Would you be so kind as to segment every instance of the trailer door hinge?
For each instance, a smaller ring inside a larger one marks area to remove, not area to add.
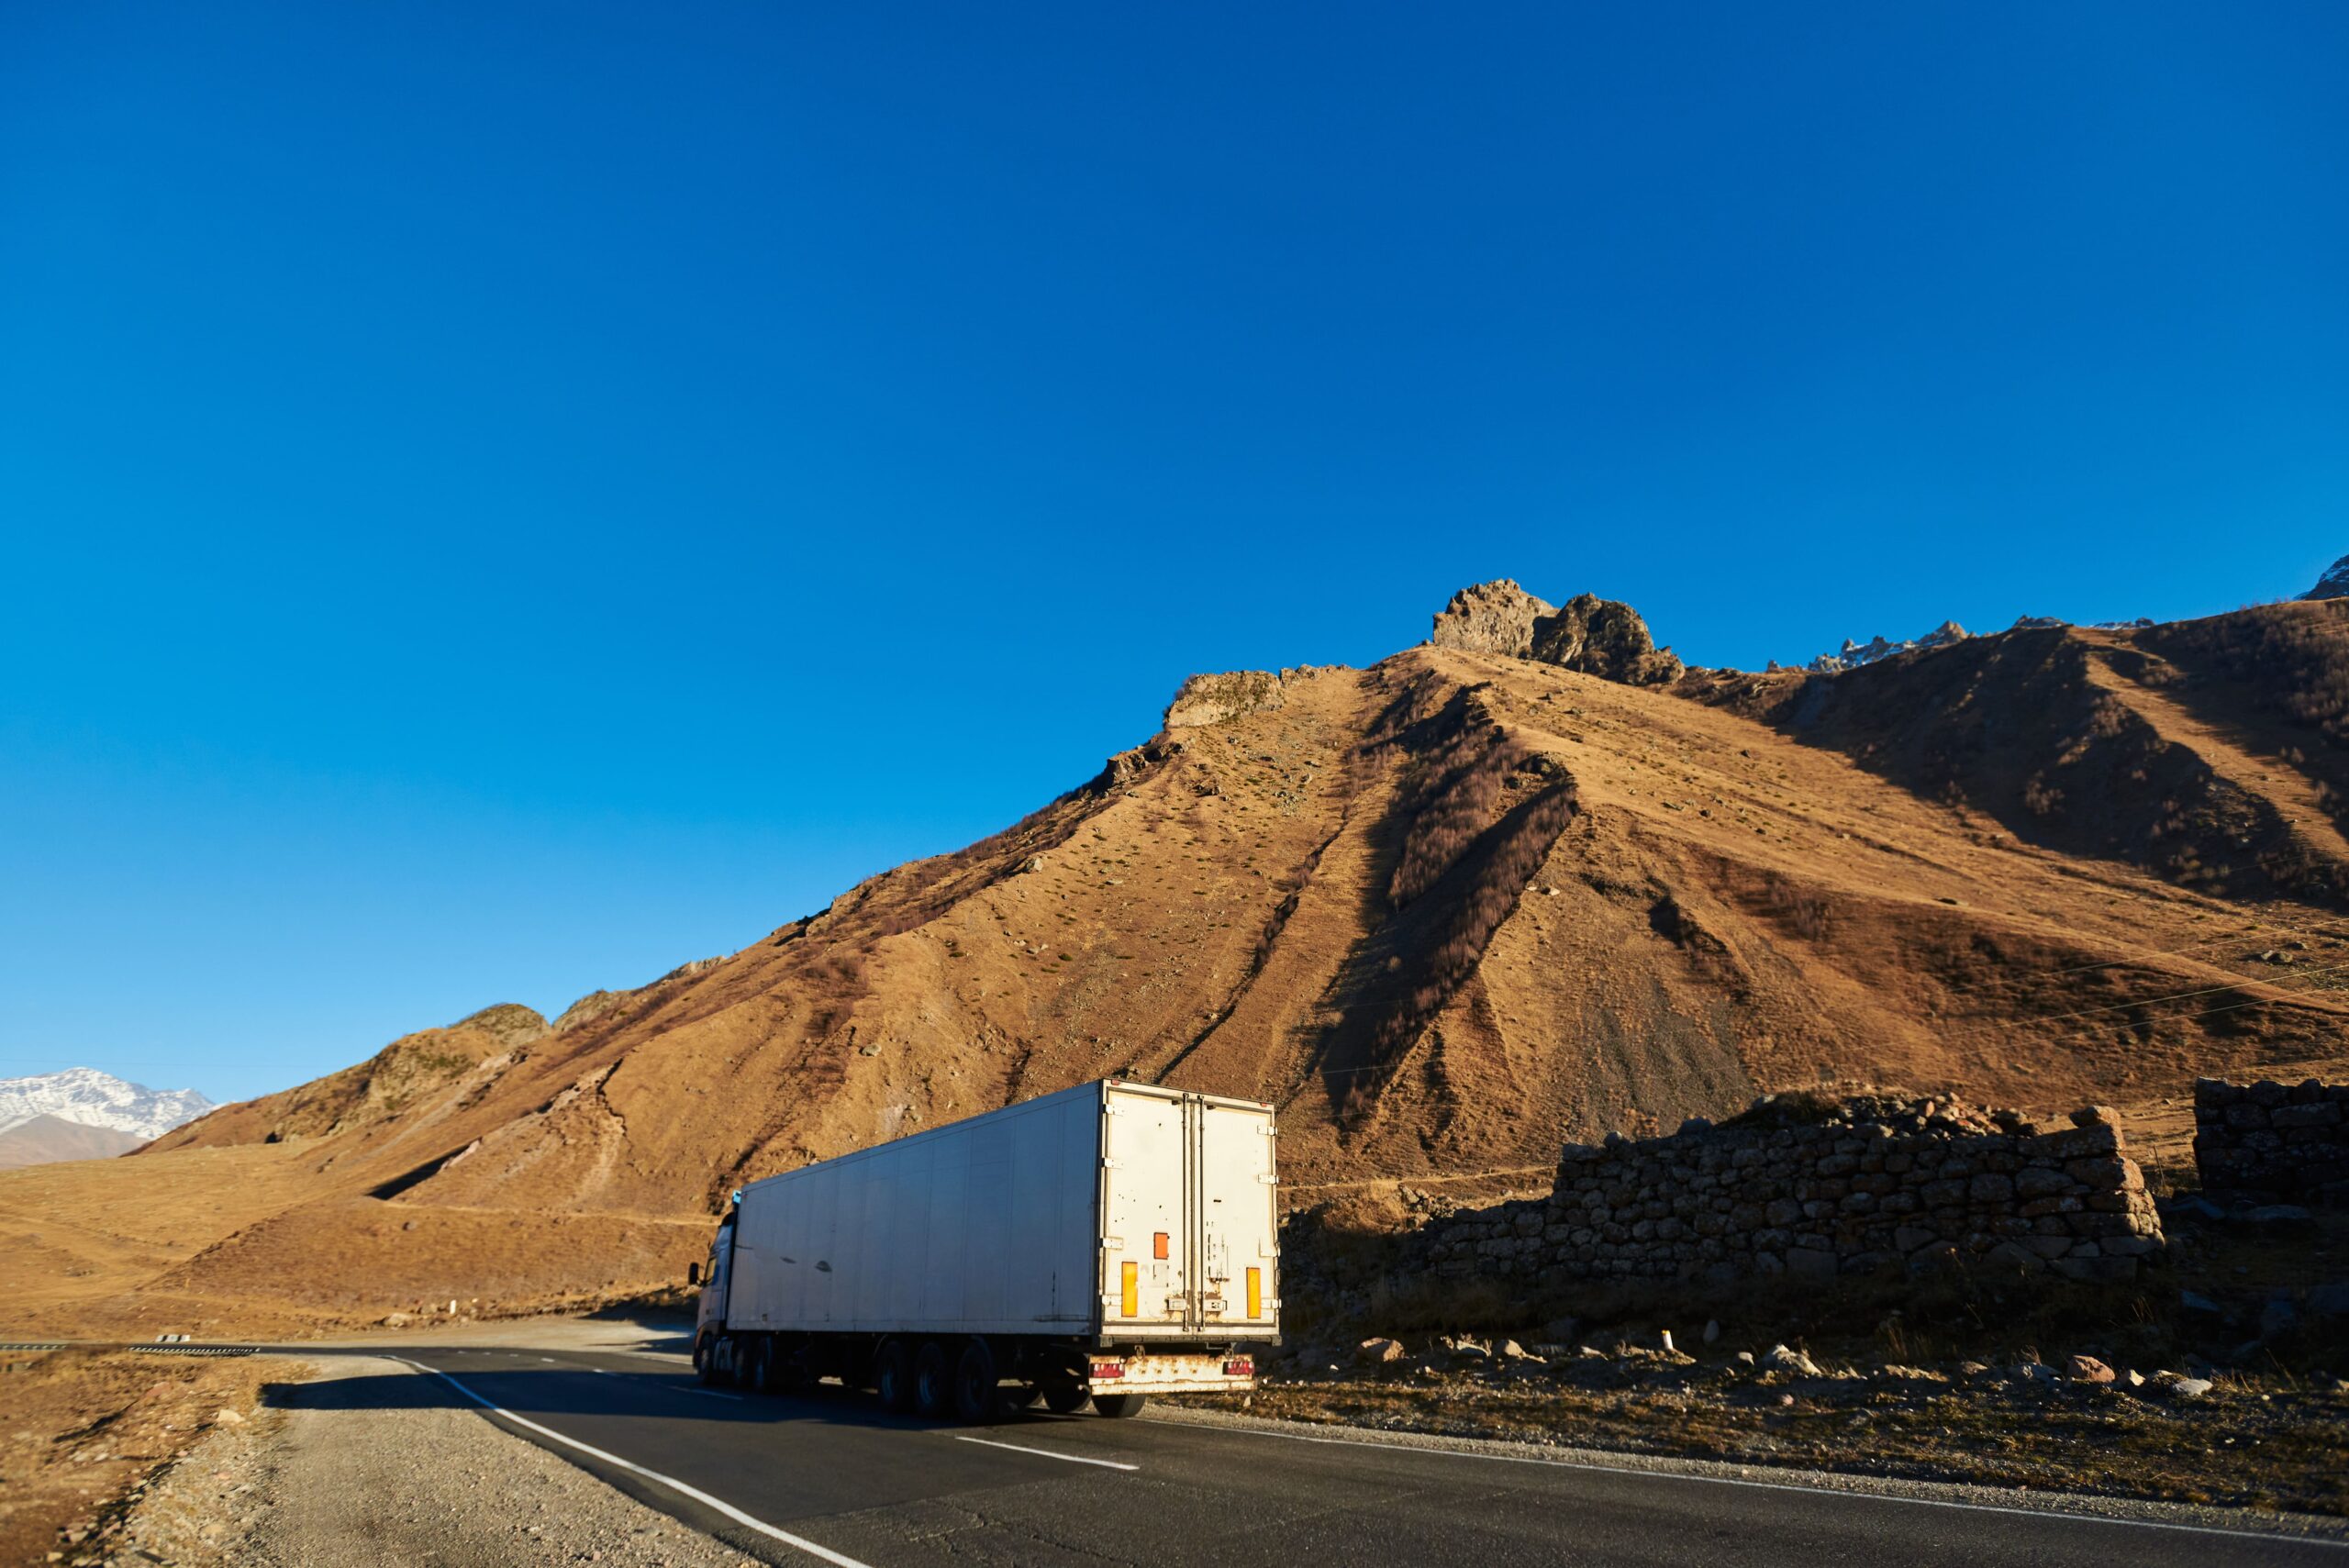
[[[1279,1179],[1276,1173],[1264,1173],[1258,1177],[1259,1182],[1264,1184],[1272,1185],[1277,1185]]]

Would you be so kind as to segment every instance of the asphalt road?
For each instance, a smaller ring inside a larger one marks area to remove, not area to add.
[[[1333,1429],[1256,1429],[1040,1414],[975,1429],[890,1416],[868,1398],[833,1389],[792,1398],[701,1390],[679,1358],[638,1352],[434,1348],[405,1352],[415,1372],[341,1379],[290,1396],[362,1410],[425,1402],[467,1406],[662,1509],[772,1562],[829,1562],[881,1568],[939,1563],[1217,1565],[1489,1564],[1928,1565],[2319,1563],[2349,1568],[2349,1545],[2260,1533],[1811,1488],[1753,1472],[1751,1482],[1397,1444]]]

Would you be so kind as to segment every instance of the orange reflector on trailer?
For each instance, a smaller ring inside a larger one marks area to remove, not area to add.
[[[1130,1318],[1138,1316],[1138,1263],[1129,1261],[1120,1264],[1120,1307],[1122,1316]]]
[[[1158,1260],[1166,1260],[1169,1255],[1169,1233],[1156,1231],[1153,1235],[1153,1257]]]
[[[1262,1318],[1262,1270],[1256,1267],[1251,1267],[1246,1270],[1246,1318],[1252,1322]]]

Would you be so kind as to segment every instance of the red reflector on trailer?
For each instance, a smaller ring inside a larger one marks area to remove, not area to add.
[[[1252,1377],[1253,1373],[1252,1359],[1244,1357],[1229,1360],[1223,1363],[1223,1374],[1230,1377]]]
[[[1120,1361],[1097,1361],[1090,1363],[1090,1376],[1095,1380],[1121,1378],[1125,1373],[1125,1364]]]

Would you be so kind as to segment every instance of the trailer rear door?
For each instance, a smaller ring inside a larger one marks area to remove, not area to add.
[[[1245,1339],[1247,1329],[1269,1330],[1278,1319],[1275,1273],[1277,1247],[1277,1208],[1272,1113],[1261,1106],[1226,1104],[1202,1097],[1190,1106],[1196,1119],[1197,1200],[1200,1233],[1197,1303],[1200,1326],[1228,1329]]]
[[[1192,1198],[1189,1106],[1179,1094],[1141,1092],[1120,1086],[1108,1091],[1104,1107],[1104,1327],[1185,1328],[1190,1326]]]

